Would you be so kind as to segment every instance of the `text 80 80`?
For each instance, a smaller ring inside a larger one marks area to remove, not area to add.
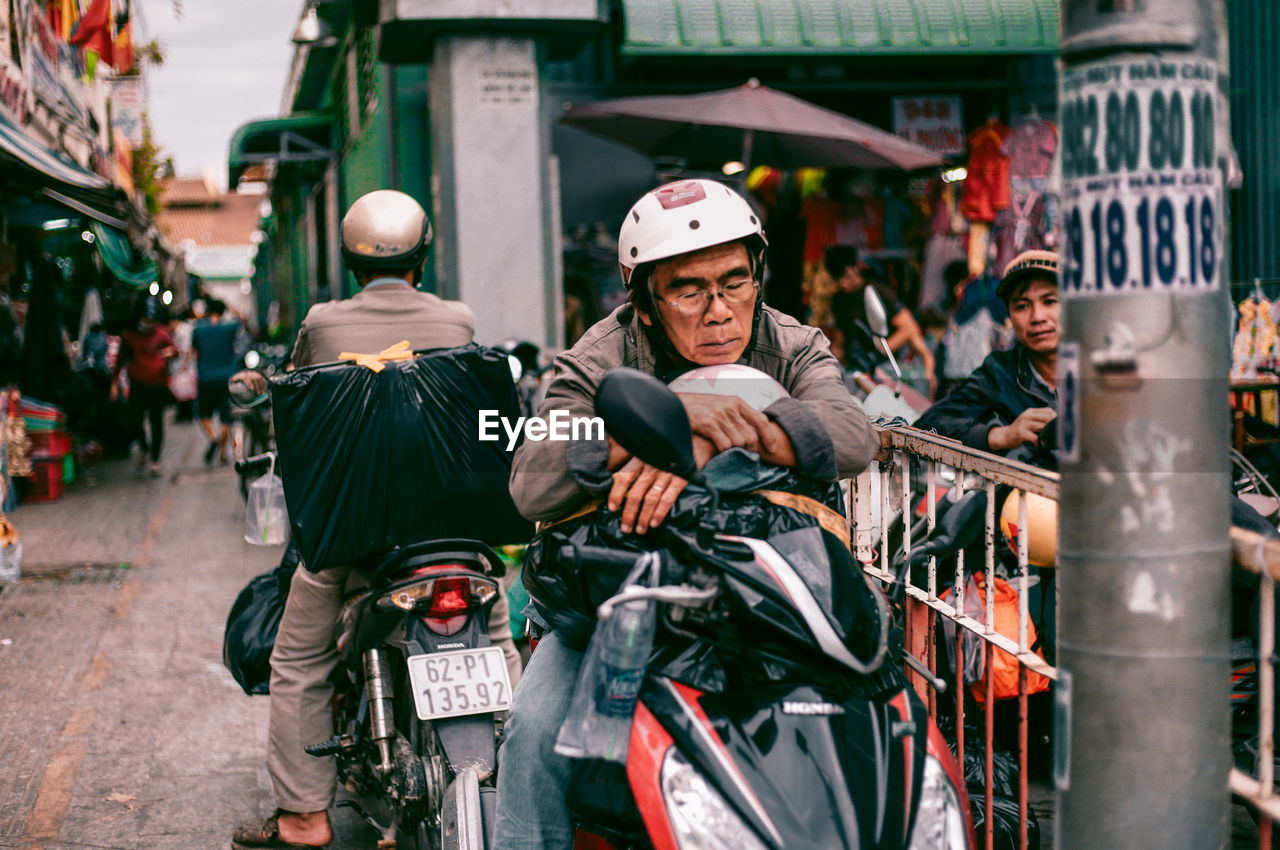
[[[1061,110],[1062,128],[1062,170],[1064,179],[1070,179],[1139,172],[1211,168],[1214,164],[1215,147],[1214,98],[1210,92],[1154,89],[1131,90],[1127,91],[1087,92],[1064,100]]]
[[[1219,264],[1219,213],[1216,207],[1217,194],[1176,193],[1172,194],[1107,198],[1090,195],[1063,210],[1063,245],[1064,261],[1061,280],[1064,295],[1113,292],[1118,293],[1157,290],[1208,290],[1217,288]]]

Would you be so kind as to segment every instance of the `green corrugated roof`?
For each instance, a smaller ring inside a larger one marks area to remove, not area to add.
[[[625,28],[624,54],[636,55],[715,54],[722,55],[904,55],[924,52],[948,54],[1055,53],[1058,47],[1059,0],[622,0]]]

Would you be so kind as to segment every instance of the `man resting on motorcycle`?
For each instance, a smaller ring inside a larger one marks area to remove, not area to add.
[[[269,752],[268,763],[278,809],[270,818],[238,828],[233,834],[233,847],[275,847],[324,846],[333,839],[327,811],[335,797],[336,769],[334,759],[310,757],[303,748],[333,736],[330,675],[339,661],[336,625],[351,567],[339,566],[313,572],[302,567],[294,573],[271,659]],[[314,305],[304,319],[290,360],[295,368],[336,360],[342,351],[377,352],[407,338],[414,349],[464,346],[474,335],[474,315],[468,306],[416,290],[433,233],[423,208],[407,194],[381,189],[362,196],[351,206],[341,224],[343,259],[362,287],[352,298]],[[491,641],[503,648],[513,684],[518,679],[520,660],[510,633],[508,607],[501,595],[490,616]],[[255,373],[248,374],[261,382],[259,391],[265,391],[265,379]]]
[[[1006,268],[996,294],[1006,303],[1016,340],[1013,350],[992,352],[970,377],[959,383],[922,415],[914,426],[960,440],[968,447],[1003,454],[1024,445],[1037,446],[1042,429],[1056,417],[1056,372],[1060,316],[1057,253],[1032,249],[1015,257]]]
[[[820,331],[764,305],[761,294],[765,237],[758,218],[740,195],[712,180],[688,180],[662,186],[641,197],[625,219],[619,237],[620,270],[630,301],[590,329],[574,347],[556,358],[553,379],[538,415],[564,409],[570,417],[592,417],[595,390],[608,370],[627,365],[668,380],[696,366],[742,363],[771,375],[790,393],[759,413],[736,397],[689,394],[679,395],[688,413],[699,463],[731,447],[747,448],[806,477],[827,481],[858,474],[879,448],[879,438],[842,383],[841,370]],[[572,763],[552,750],[568,707],[582,656],[551,633],[542,639],[517,690],[500,755],[496,846],[508,850],[573,847],[574,837],[565,803]],[[527,441],[516,451],[510,485],[515,505],[531,520],[561,519],[594,496],[605,496],[610,510],[621,511],[622,532],[640,534],[661,524],[688,482],[634,458],[612,440]]]

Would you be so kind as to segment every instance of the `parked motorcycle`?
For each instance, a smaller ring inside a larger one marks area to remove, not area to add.
[[[494,782],[501,713],[510,706],[512,689],[502,648],[491,645],[487,628],[489,611],[502,591],[503,562],[493,550],[479,541],[455,539],[425,542],[397,549],[372,569],[366,586],[344,608],[338,645],[342,660],[335,673],[334,738],[306,748],[313,757],[336,757],[340,780],[362,800],[337,803],[352,808],[382,835],[379,844],[406,850],[485,850],[492,847]]]
[[[846,383],[867,414],[873,419],[892,420],[899,419],[908,424],[913,423],[931,404],[928,398],[903,383],[903,375],[888,343],[890,330],[886,308],[873,286],[867,285],[864,289],[866,324],[856,321],[852,323],[865,337],[861,344],[850,346],[850,369],[846,377]],[[882,364],[887,362],[893,371],[891,375],[885,371]]]
[[[549,538],[549,550],[567,572],[585,575],[632,571],[643,559],[657,566],[656,586],[628,587],[599,606],[601,620],[636,599],[657,600],[656,651],[638,691],[625,768],[612,762],[579,761],[569,801],[584,848],[732,848],[746,850],[873,848],[952,850],[976,847],[964,783],[950,752],[900,667],[906,659],[895,640],[887,601],[841,544],[819,528],[806,528],[760,539],[720,534],[705,519],[717,511],[718,498],[694,462],[688,418],[676,396],[652,376],[620,368],[604,377],[595,405],[612,438],[643,460],[711,491],[711,504],[693,529],[675,529],[669,521],[648,535],[655,553],[628,553]]]
[[[228,383],[232,421],[230,432],[233,459],[242,500],[247,498],[250,483],[271,468],[274,445],[270,401],[267,389],[267,379],[283,367],[283,361],[267,358],[256,348],[251,348],[242,359],[243,369],[234,374]]]

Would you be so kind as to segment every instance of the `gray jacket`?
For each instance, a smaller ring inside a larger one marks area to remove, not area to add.
[[[788,434],[797,458],[797,473],[826,481],[858,474],[879,450],[879,438],[843,383],[840,367],[821,332],[765,305],[752,352],[742,362],[775,378],[792,397],[775,401],[764,412]],[[509,488],[517,509],[528,519],[539,521],[558,518],[576,509],[592,495],[607,488],[611,476],[605,468],[607,445],[604,441],[526,441],[516,451]],[[606,372],[620,365],[655,374],[655,356],[631,305],[624,305],[588,330],[573,348],[555,357],[552,382],[537,415],[546,417],[551,410],[565,410],[570,417],[592,417],[595,390]]]

